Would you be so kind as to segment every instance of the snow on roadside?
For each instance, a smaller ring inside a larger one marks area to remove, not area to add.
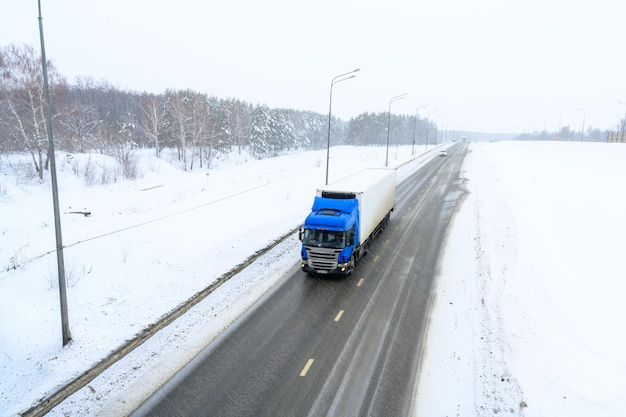
[[[143,403],[158,388],[201,351],[225,329],[252,306],[263,295],[279,283],[294,266],[293,260],[299,256],[301,242],[293,235],[247,268],[223,284],[214,292],[164,329],[159,332],[77,392],[48,413],[48,417],[85,416],[121,416],[128,415]]]
[[[324,182],[326,154],[326,150],[298,153],[265,160],[243,159],[244,164],[220,160],[214,169],[184,173],[174,169],[164,159],[142,158],[138,161],[144,174],[137,181],[87,187],[74,175],[78,154],[72,160],[59,158],[60,190],[70,326],[73,340],[67,347],[61,348],[60,318],[54,253],[0,274],[0,394],[0,416],[12,416],[26,409],[90,367],[113,350],[255,252],[301,223],[309,210],[315,189]],[[259,278],[239,279],[221,289],[199,317],[212,319],[207,331],[194,335],[188,352],[186,336],[197,331],[183,322],[180,332],[161,334],[163,346],[146,344],[145,356],[127,366],[119,364],[117,373],[109,374],[78,393],[79,401],[71,399],[58,408],[58,415],[89,415],[112,405],[106,402],[132,381],[132,370],[158,369],[154,383],[167,376],[171,357],[158,355],[162,351],[184,358],[234,319],[230,313],[244,311],[250,303],[279,280],[287,269],[299,261],[297,245],[281,249],[280,261],[257,270]],[[0,198],[0,266],[19,263],[55,247],[49,187],[0,173],[8,188]],[[385,147],[333,147],[331,151],[329,175],[332,181],[366,167],[383,167],[385,158]],[[413,159],[410,146],[390,148],[389,161],[393,168]],[[398,181],[432,154],[428,153],[398,172]],[[68,213],[75,210],[92,212],[90,216]],[[425,153],[424,147],[416,147],[416,156]],[[184,349],[183,353],[170,350],[171,345]]]
[[[623,324],[626,306],[621,300],[626,289],[623,251],[626,233],[626,195],[623,191],[623,180],[626,176],[626,148],[620,144],[506,142],[474,144],[464,167],[470,194],[453,223],[442,264],[437,300],[433,311],[417,399],[416,416],[465,415],[490,416],[498,414],[532,416],[622,416],[626,389],[626,328]]]
[[[624,247],[626,232],[626,198],[622,183],[626,175],[626,148],[622,144],[504,142],[473,144],[464,168],[468,194],[451,227],[440,271],[437,298],[431,320],[415,410],[415,416],[491,415],[621,417],[626,389],[626,334],[622,318],[626,317]],[[268,222],[261,229],[249,224],[232,228],[213,214],[211,201],[267,184],[252,205],[259,212],[255,219],[273,219],[277,213],[264,211],[277,202],[286,206],[279,223],[299,222],[310,206],[311,194],[323,176],[325,152],[277,160],[252,162],[244,172],[226,163],[214,171],[182,175],[168,170],[167,165],[153,165],[151,173],[132,184],[86,189],[73,182],[63,195],[99,208],[92,218],[64,216],[65,244],[109,230],[160,217],[182,208],[205,215],[191,214],[187,223],[172,219],[70,248],[67,259],[77,278],[70,285],[70,323],[75,340],[69,348],[59,348],[58,295],[53,280],[54,261],[42,261],[11,273],[12,280],[0,275],[0,399],[2,416],[14,414],[80,370],[161,314],[183,296],[176,292],[204,285],[222,269],[237,262],[231,255],[249,250],[255,240],[261,247],[287,227]],[[194,308],[187,318],[170,326],[51,412],[50,416],[123,415],[149,392],[140,375],[157,384],[177,367],[173,357],[183,362],[263,293],[275,286],[298,254],[298,242],[292,237],[266,260]],[[27,256],[51,245],[38,239],[50,231],[50,220],[32,222],[44,200],[48,206],[48,190],[41,201],[41,187],[22,185],[17,190],[5,181],[9,188],[1,200],[0,259],[4,265],[12,255]],[[379,148],[353,158],[368,167],[382,155]],[[199,229],[211,230],[219,242],[194,236]],[[395,151],[394,165],[406,160],[401,151]],[[339,177],[338,164],[331,160],[331,175]],[[334,155],[357,149],[333,148]],[[238,203],[227,206],[235,216]],[[399,171],[399,179],[413,168]],[[150,290],[151,286],[168,288],[162,291]],[[11,200],[22,204],[14,211]]]

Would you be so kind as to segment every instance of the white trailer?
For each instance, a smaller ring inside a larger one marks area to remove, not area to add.
[[[351,195],[358,200],[360,231],[357,244],[362,245],[377,228],[393,209],[395,205],[396,189],[396,169],[385,169],[367,168],[330,184],[317,189],[317,197],[334,198],[342,195],[347,199]]]
[[[301,251],[302,260],[301,267],[306,272],[314,274],[350,274],[354,269],[358,260],[366,254],[370,243],[387,225],[395,205],[396,183],[396,171],[392,169],[365,169],[331,184],[318,189],[311,212],[307,217],[300,232],[300,238],[303,244]]]

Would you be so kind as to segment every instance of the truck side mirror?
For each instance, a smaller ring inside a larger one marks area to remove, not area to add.
[[[301,242],[303,238],[303,230],[301,227],[299,230],[298,237]]]

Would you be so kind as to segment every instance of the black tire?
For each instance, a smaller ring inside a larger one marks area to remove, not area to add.
[[[356,261],[354,255],[354,253],[350,258],[348,271],[347,275],[351,275],[353,273],[356,266]]]

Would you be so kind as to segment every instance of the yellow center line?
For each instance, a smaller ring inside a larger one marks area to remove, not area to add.
[[[360,287],[364,281],[364,280],[362,277],[357,284],[357,287]]]
[[[379,258],[378,254],[373,260],[374,263],[378,262]]]
[[[338,314],[337,315],[334,320],[335,322],[339,321],[342,316],[344,312],[344,310],[340,310]]]
[[[309,369],[312,365],[314,361],[314,359],[310,358],[307,363],[302,370],[300,374],[301,377],[304,377],[307,373]]]

